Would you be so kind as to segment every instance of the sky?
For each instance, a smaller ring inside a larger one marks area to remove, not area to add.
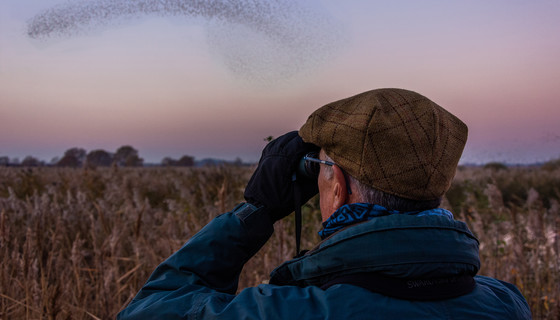
[[[528,163],[560,158],[560,0],[522,1],[518,0],[428,1],[248,0],[233,1],[133,0],[1,0],[0,5],[0,156],[22,159],[29,154],[47,162],[73,147],[114,151],[122,145],[132,145],[147,162],[157,163],[167,156],[177,158],[186,154],[199,159],[210,157],[231,160],[257,161],[268,137],[299,129],[311,113],[322,105],[372,89],[386,87],[404,88],[423,94],[460,118],[469,126],[469,137],[461,163],[497,162]]]

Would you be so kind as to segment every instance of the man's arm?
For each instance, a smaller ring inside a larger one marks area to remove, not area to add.
[[[256,253],[269,238],[273,231],[273,223],[294,211],[294,183],[293,176],[299,161],[306,153],[318,147],[305,143],[295,130],[274,140],[265,147],[258,165],[245,190],[244,196],[248,203],[236,207],[232,212],[224,214],[216,218],[199,232],[178,251],[157,267],[147,282],[130,304],[118,315],[118,319],[185,319],[192,315],[197,319],[201,319],[203,313],[220,314],[222,309],[235,299],[239,276],[244,264]],[[315,180],[302,180],[298,189],[303,204],[319,191]],[[271,298],[267,295],[262,295],[258,288],[253,288],[255,295],[247,294],[237,299],[234,305],[239,306],[251,304]]]
[[[272,223],[269,217],[251,204],[240,204],[233,211],[217,217],[194,236],[179,250],[158,266],[142,289],[127,307],[118,315],[117,319],[186,319],[191,315],[198,314],[200,308],[214,300],[211,304],[217,307],[224,307],[235,297],[239,276],[243,266],[262,246],[269,238],[273,231]]]

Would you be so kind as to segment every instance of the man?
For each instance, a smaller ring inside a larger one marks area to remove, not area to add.
[[[531,313],[525,300],[515,286],[495,279],[475,275],[479,269],[478,242],[464,223],[455,220],[449,211],[438,208],[441,198],[450,185],[467,138],[467,127],[457,118],[430,100],[414,92],[400,89],[377,89],[329,104],[315,111],[299,131],[286,134],[268,144],[245,191],[246,203],[238,205],[233,211],[217,217],[157,268],[135,298],[119,315],[120,319],[454,319],[531,319]],[[318,189],[324,228],[319,232],[323,240],[316,248],[280,266],[271,273],[270,284],[245,289],[236,295],[238,278],[243,266],[271,236],[274,222],[293,212],[296,202],[306,202]],[[304,155],[307,172],[319,171],[317,179],[304,179],[293,174]]]

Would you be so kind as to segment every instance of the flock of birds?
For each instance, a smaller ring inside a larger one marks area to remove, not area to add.
[[[291,0],[86,0],[79,0],[61,3],[39,13],[30,19],[27,26],[27,36],[37,39],[61,38],[79,36],[95,29],[106,28],[134,19],[151,16],[196,18],[205,26],[210,51],[221,58],[226,67],[236,75],[261,82],[273,82],[290,77],[316,66],[329,59],[339,48],[343,33],[340,24],[318,4]]]

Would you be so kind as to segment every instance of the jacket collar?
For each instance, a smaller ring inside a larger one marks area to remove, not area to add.
[[[463,222],[453,220],[440,216],[426,216],[391,215],[379,217],[344,229],[323,240],[318,246],[301,257],[285,262],[271,273],[271,284],[304,286],[319,285],[339,276],[353,273],[374,272],[386,276],[400,278],[428,278],[466,274],[475,275],[480,267],[478,241]]]

